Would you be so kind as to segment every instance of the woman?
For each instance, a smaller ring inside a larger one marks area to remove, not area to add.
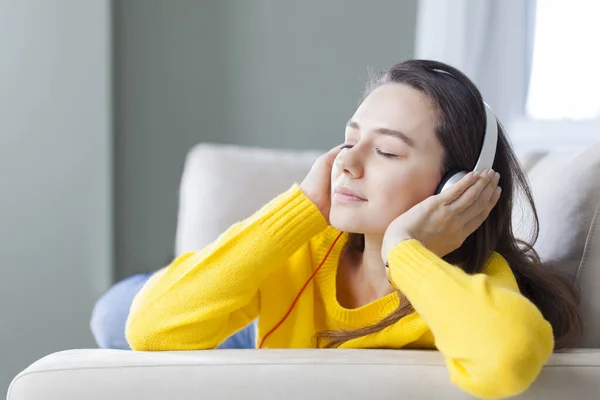
[[[127,340],[134,350],[176,350],[211,349],[258,318],[257,343],[259,348],[337,347],[356,348],[437,348],[444,356],[453,382],[476,397],[501,397],[519,394],[530,385],[553,350],[574,346],[582,332],[575,291],[551,269],[542,265],[532,247],[514,238],[510,220],[513,194],[520,187],[535,211],[526,179],[500,126],[493,170],[472,172],[440,194],[433,194],[448,170],[473,170],[480,153],[486,125],[486,112],[479,90],[459,71],[442,63],[414,59],[391,67],[373,84],[346,127],[345,142],[318,159],[302,183],[281,194],[248,219],[233,226],[202,252],[184,254],[146,283],[133,302],[126,327]]]

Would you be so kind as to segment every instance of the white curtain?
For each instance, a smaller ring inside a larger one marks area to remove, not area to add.
[[[481,91],[486,102],[492,106],[501,122],[505,125],[509,124],[512,117],[523,114],[531,61],[534,21],[535,1],[523,0],[420,0],[417,25],[416,48],[415,54],[416,58],[432,59],[445,62],[459,69],[472,79]]]

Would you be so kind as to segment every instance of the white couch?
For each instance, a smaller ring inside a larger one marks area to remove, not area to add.
[[[85,349],[59,352],[40,359],[15,377],[8,392],[7,400],[60,399],[218,399],[222,398],[241,399],[363,399],[370,398],[409,399],[465,399],[472,398],[450,383],[442,357],[436,351],[352,350],[222,350],[154,353],[111,350]],[[541,233],[536,247],[544,260],[550,260],[570,275],[581,291],[585,333],[579,349],[553,355],[536,382],[518,399],[600,399],[600,232],[596,229],[600,213],[600,145],[577,153],[525,154],[520,159],[528,171],[540,217]],[[249,215],[277,194],[303,178],[317,154],[313,152],[294,152],[198,144],[188,155],[181,185],[180,206],[176,245],[176,253],[203,248],[232,223]],[[519,231],[525,234],[528,223],[527,215],[517,211],[513,217]]]

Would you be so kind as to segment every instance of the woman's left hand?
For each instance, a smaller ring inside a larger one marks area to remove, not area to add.
[[[460,247],[466,238],[474,232],[485,220],[499,199],[501,190],[498,185],[499,175],[492,170],[486,169],[476,176],[472,171],[450,188],[440,194],[431,196],[417,204],[394,220],[388,227],[385,233],[382,246],[382,260],[387,263],[387,256],[390,250],[403,240],[412,239],[417,239],[427,248],[441,258]]]

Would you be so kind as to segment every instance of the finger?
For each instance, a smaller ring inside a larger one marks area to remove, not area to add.
[[[477,177],[477,181],[463,193],[464,194],[451,204],[450,205],[450,209],[457,214],[464,212],[468,207],[476,203],[481,194],[487,186],[496,176],[494,171],[490,169],[484,170],[482,174]]]
[[[337,145],[322,156],[324,158],[328,165],[332,166],[333,164],[335,159],[342,150],[343,146],[344,145]]]
[[[501,195],[501,188],[498,186],[490,199],[486,208],[466,223],[463,230],[465,233],[465,237],[467,237],[477,230],[485,221],[497,203]]]
[[[497,173],[488,183],[473,203],[461,212],[459,214],[459,219],[465,223],[475,217],[487,207],[492,199],[498,186],[499,179],[499,175]]]
[[[449,189],[438,195],[445,206],[452,203],[458,199],[467,190],[475,183],[477,182],[477,178],[472,171],[470,172],[462,178],[456,183],[452,185]]]

